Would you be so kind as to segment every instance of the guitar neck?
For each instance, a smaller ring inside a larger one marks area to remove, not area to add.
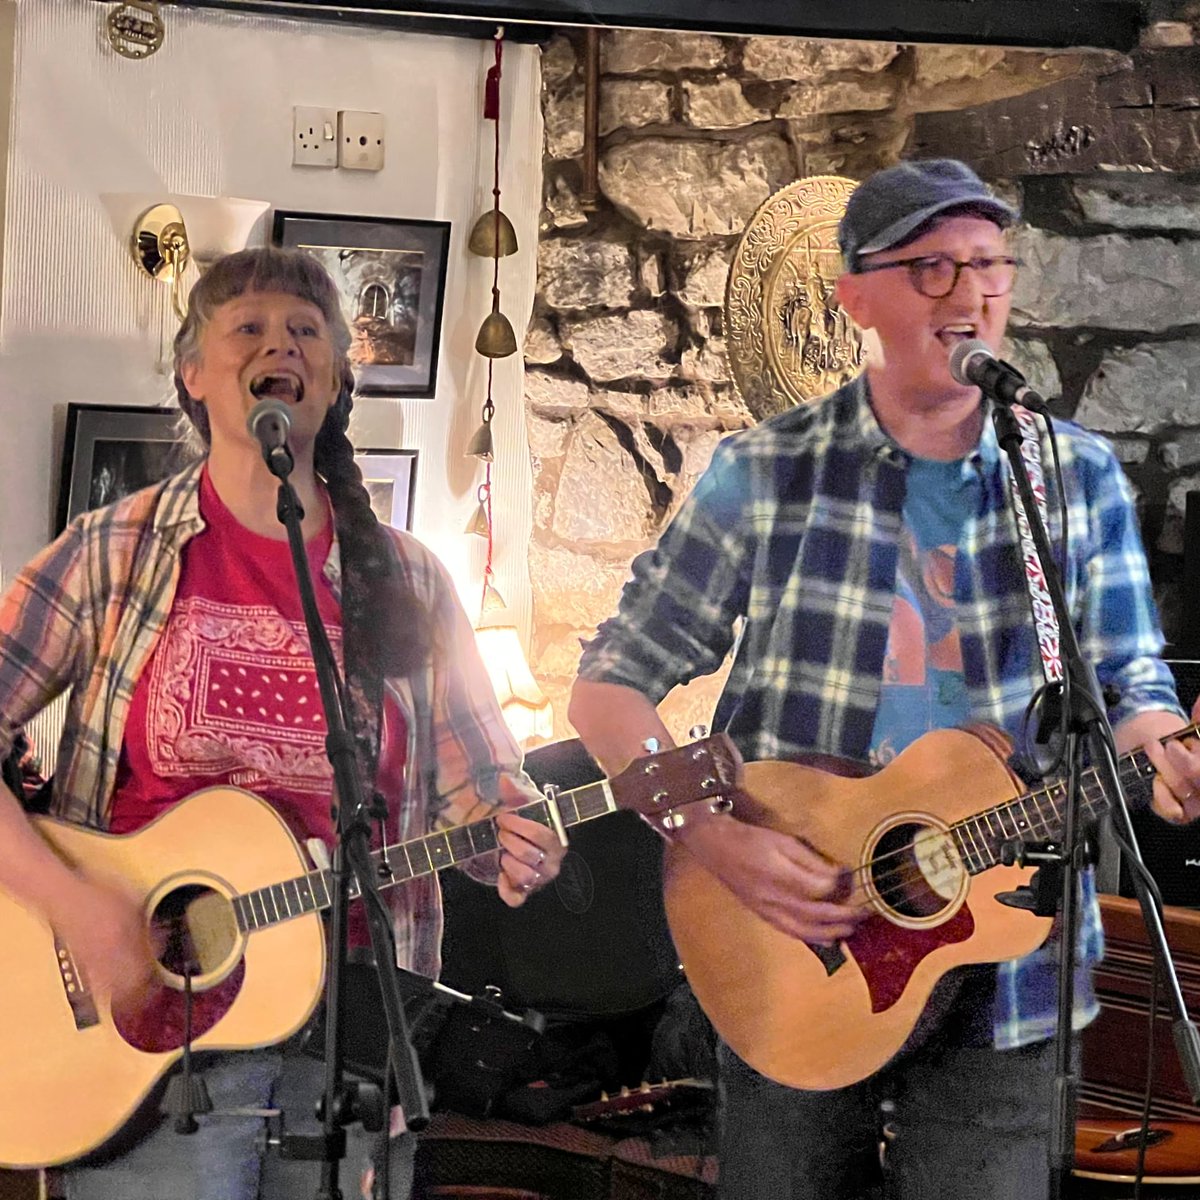
[[[1058,780],[1046,786],[958,822],[952,829],[961,857],[972,875],[1002,864],[1002,847],[1013,842],[1053,842],[1061,839],[1065,826],[1066,780]],[[1088,818],[1103,816],[1112,804],[1095,767],[1081,774],[1081,792],[1083,811]],[[1140,782],[1152,779],[1156,772],[1143,748],[1118,758],[1118,774],[1122,788],[1127,790]],[[1200,726],[1191,725],[1162,739],[1168,741],[1197,734]]]
[[[372,852],[380,888],[388,888],[486,854],[498,848],[498,827],[494,816],[482,820],[435,832]],[[250,932],[331,906],[334,886],[331,870],[320,869],[295,878],[241,894],[232,901],[241,931]],[[617,806],[607,779],[556,795],[563,827],[571,827],[616,811]],[[547,799],[541,799],[512,810],[548,828],[555,828]],[[356,880],[350,882],[351,899],[361,894]]]

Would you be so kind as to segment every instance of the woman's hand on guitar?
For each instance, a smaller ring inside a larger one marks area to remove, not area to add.
[[[498,890],[501,897],[510,907],[520,906],[534,890],[538,890],[554,879],[559,872],[565,851],[553,830],[510,811],[500,813],[496,820],[501,848]]]
[[[741,903],[782,932],[812,945],[831,945],[851,935],[868,911],[851,900],[850,872],[827,861],[798,838],[723,816],[689,824],[672,837],[735,895]]]
[[[148,997],[155,982],[154,966],[155,950],[141,908],[133,898],[116,887],[78,877],[78,883],[70,887],[50,917],[57,935],[69,948],[84,983],[95,995],[110,997],[114,1013],[135,1012]]]

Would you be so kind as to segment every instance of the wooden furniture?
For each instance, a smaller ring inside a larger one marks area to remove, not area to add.
[[[1100,898],[1106,938],[1106,954],[1096,973],[1096,985],[1101,1015],[1083,1034],[1082,1077],[1076,1133],[1076,1172],[1080,1197],[1121,1200],[1130,1195],[1132,1173],[1136,1166],[1136,1142],[1145,1085],[1152,957],[1137,900],[1105,895]],[[1146,1197],[1194,1197],[1200,1190],[1200,1112],[1191,1101],[1176,1057],[1171,1030],[1172,1016],[1161,985],[1154,1032],[1154,1075],[1151,1144],[1148,1148],[1145,1179],[1155,1181],[1142,1193]],[[1164,926],[1188,1009],[1194,1019],[1200,1011],[1200,911],[1167,906],[1164,910]]]
[[[1082,1084],[1078,1111],[1081,1117],[1124,1118],[1140,1116],[1146,1069],[1147,1027],[1152,959],[1137,900],[1105,895],[1100,897],[1106,940],[1106,954],[1096,973],[1096,987],[1102,1013],[1083,1035]],[[1200,1121],[1200,1112],[1191,1101],[1176,1058],[1171,1030],[1172,1017],[1161,985],[1154,1036],[1155,1064],[1152,1115],[1163,1120]],[[1185,999],[1193,1020],[1200,1016],[1200,911],[1167,906],[1164,910],[1164,924]]]

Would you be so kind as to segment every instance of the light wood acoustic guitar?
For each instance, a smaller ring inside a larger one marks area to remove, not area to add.
[[[1082,1178],[1103,1181],[1130,1183],[1137,1177],[1142,1129],[1136,1122],[1082,1118],[1076,1124],[1074,1175]],[[1142,1179],[1145,1184],[1159,1187],[1192,1185],[1187,1195],[1195,1196],[1195,1186],[1200,1184],[1200,1123],[1153,1120],[1147,1130]]]
[[[137,897],[162,950],[158,993],[135,1017],[115,1018],[105,997],[92,992],[67,946],[46,922],[0,890],[0,1071],[0,1167],[26,1168],[62,1164],[104,1146],[139,1108],[154,1085],[183,1052],[185,970],[192,971],[194,1049],[249,1049],[282,1041],[304,1026],[321,996],[326,954],[321,913],[331,903],[329,871],[308,869],[301,847],[271,807],[246,791],[221,788],[197,792],[136,833],[113,837],[41,817],[32,823],[62,858],[96,878],[112,880]],[[736,749],[723,734],[638,760],[618,776],[523,806],[517,811],[549,827],[568,827],[625,807],[653,817],[677,804],[724,795],[736,786],[742,765]],[[427,875],[497,848],[496,823],[490,818],[411,840],[375,853],[382,888]]]
[[[1043,943],[1053,922],[995,899],[1030,882],[1032,870],[1002,865],[1002,849],[1007,843],[1051,841],[1061,836],[1066,786],[1061,782],[1027,793],[1006,765],[1010,745],[1001,732],[986,726],[927,733],[878,773],[863,777],[863,767],[826,758],[816,765],[770,761],[747,763],[735,814],[739,819],[794,835],[851,871],[851,898],[864,902],[870,913],[852,936],[836,947],[811,946],[785,934],[751,911],[683,849],[669,845],[663,869],[668,922],[686,974],[702,1008],[730,1047],[761,1074],[793,1087],[818,1091],[846,1086],[871,1075],[895,1056],[910,1036],[939,978],[956,966],[1022,957]],[[1085,808],[1094,815],[1106,810],[1109,802],[1094,771],[1083,773]],[[1155,774],[1144,751],[1119,762],[1123,785]],[[1195,725],[1172,736],[1195,736]]]

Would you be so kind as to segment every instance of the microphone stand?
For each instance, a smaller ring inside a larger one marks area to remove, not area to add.
[[[1072,1062],[1071,1032],[1078,919],[1078,881],[1087,853],[1078,816],[1084,755],[1089,749],[1094,768],[1122,833],[1136,854],[1137,845],[1115,757],[1106,708],[1093,670],[1083,657],[1067,608],[1064,590],[1022,453],[1022,434],[1009,405],[992,402],[992,416],[999,444],[1008,456],[1058,623],[1067,706],[1066,731],[1068,763],[1064,825],[1061,842],[1029,855],[1029,860],[1045,862],[1061,879],[1061,915],[1055,1069],[1049,1155],[1050,1199],[1059,1200],[1067,1195],[1074,1158],[1075,1110],[1079,1076]],[[1200,1039],[1195,1024],[1189,1019],[1158,909],[1148,892],[1143,876],[1136,869],[1130,871],[1158,969],[1166,983],[1175,1018],[1173,1029],[1177,1053],[1194,1102],[1200,1103]]]
[[[262,446],[268,469],[279,479],[277,517],[286,528],[327,725],[326,752],[333,769],[337,834],[328,877],[331,883],[330,951],[326,983],[325,1088],[321,1110],[322,1134],[282,1134],[278,1140],[283,1156],[323,1162],[318,1200],[341,1200],[337,1165],[345,1155],[347,1123],[378,1115],[379,1099],[369,1084],[346,1084],[344,1074],[341,1000],[347,955],[347,919],[351,885],[347,864],[363,899],[374,954],[382,969],[378,972],[389,1037],[389,1063],[408,1128],[415,1131],[428,1124],[429,1112],[422,1076],[409,1033],[396,972],[383,969],[383,964],[395,964],[392,936],[374,874],[369,845],[370,816],[363,798],[348,712],[336,662],[319,613],[301,528],[303,509],[288,478],[295,464],[286,445]],[[382,1109],[383,1129],[388,1127],[387,1081],[385,1076]]]

